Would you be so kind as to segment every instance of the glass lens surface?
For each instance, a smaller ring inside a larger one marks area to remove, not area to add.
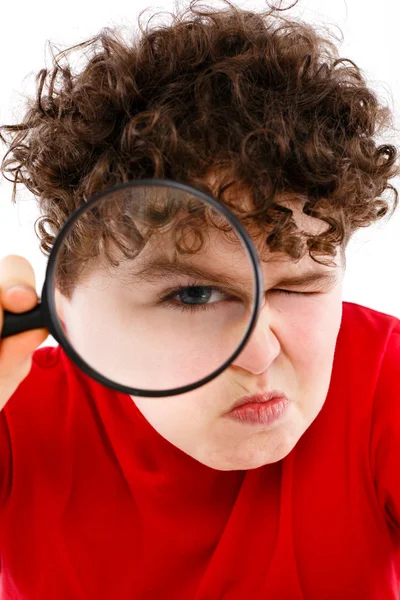
[[[65,232],[55,259],[54,296],[58,322],[69,343],[84,362],[108,380],[127,387],[145,390],[167,390],[190,385],[212,374],[232,356],[247,332],[254,307],[256,288],[256,274],[248,252],[236,229],[219,210],[200,196],[172,186],[143,185],[126,187],[110,192],[91,202]]]

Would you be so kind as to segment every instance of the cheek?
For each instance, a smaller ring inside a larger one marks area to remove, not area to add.
[[[300,300],[296,310],[286,310],[282,307],[280,330],[280,340],[283,350],[296,372],[297,378],[301,380],[302,385],[318,387],[318,381],[326,388],[326,381],[330,376],[338,332],[340,327],[342,312],[342,303],[340,294],[336,293],[331,296],[325,296],[320,298]]]
[[[131,397],[137,408],[143,416],[160,435],[175,445],[181,448],[186,447],[188,441],[196,436],[196,431],[198,432],[204,428],[207,424],[206,418],[205,401],[201,394],[202,390],[201,388],[188,393],[164,398],[147,398],[131,396]]]

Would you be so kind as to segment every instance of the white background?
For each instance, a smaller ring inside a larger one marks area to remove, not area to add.
[[[49,41],[57,45],[53,53],[92,37],[104,27],[122,26],[129,37],[129,30],[137,28],[137,16],[142,9],[149,8],[148,17],[152,12],[174,9],[173,2],[165,0],[162,5],[150,4],[141,0],[115,0],[111,3],[75,0],[59,3],[47,0],[5,2],[1,8],[2,28],[0,39],[0,121],[1,125],[19,122],[24,112],[24,95],[32,95],[35,91],[35,76],[43,67],[52,68]],[[293,13],[307,21],[342,29],[344,40],[340,47],[341,56],[351,58],[361,67],[373,87],[394,111],[396,129],[399,125],[400,73],[399,29],[400,9],[397,0],[383,0],[379,4],[362,0],[301,0]],[[345,276],[343,299],[354,302],[400,317],[400,206],[392,219],[359,231],[350,244],[347,255],[347,271]],[[0,255],[19,254],[31,260],[35,270],[37,290],[40,295],[45,273],[46,260],[39,250],[39,244],[32,225],[38,214],[34,196],[20,184],[16,205],[11,202],[12,183],[0,177]],[[238,3],[243,8],[263,9],[265,4],[259,1]],[[0,143],[0,158],[4,156],[7,147]],[[207,4],[217,7],[222,5],[211,0]],[[391,142],[399,144],[398,132]],[[394,180],[395,187],[399,189],[399,180]],[[44,344],[53,343],[51,337]],[[167,15],[161,15],[160,19],[167,19]]]

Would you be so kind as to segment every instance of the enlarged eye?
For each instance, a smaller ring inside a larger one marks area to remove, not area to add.
[[[189,286],[182,289],[172,295],[169,295],[168,299],[178,299],[181,304],[186,305],[202,305],[219,301],[226,295],[220,290],[214,287],[208,286]]]
[[[212,309],[216,309],[222,306],[228,302],[241,301],[219,288],[214,286],[203,285],[196,283],[168,291],[165,295],[159,294],[160,301],[159,305],[166,308],[177,309],[183,311],[198,312]]]

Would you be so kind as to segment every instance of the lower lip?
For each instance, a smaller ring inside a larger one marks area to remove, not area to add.
[[[258,403],[249,403],[242,406],[231,411],[227,416],[245,423],[255,424],[270,425],[279,420],[285,413],[290,402],[284,398],[274,398],[266,402]]]

